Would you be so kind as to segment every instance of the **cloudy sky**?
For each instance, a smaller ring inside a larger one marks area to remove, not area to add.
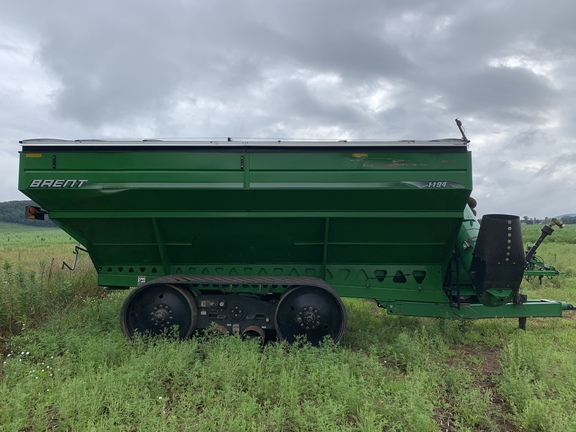
[[[25,198],[17,189],[19,140],[31,138],[143,138],[194,137],[431,139],[460,136],[453,120],[460,117],[466,128],[474,163],[474,193],[480,214],[503,213],[533,216],[552,216],[576,211],[576,1],[568,0],[546,2],[538,0],[406,1],[378,0],[351,1],[333,0],[261,0],[161,1],[125,0],[74,1],[0,0],[0,202]]]

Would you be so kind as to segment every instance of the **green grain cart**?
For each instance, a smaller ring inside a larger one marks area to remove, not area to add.
[[[338,342],[345,333],[347,314],[340,297],[371,298],[390,314],[470,319],[502,317],[519,317],[521,326],[526,317],[561,316],[570,304],[548,300],[529,300],[518,292],[526,262],[518,216],[484,215],[481,228],[468,204],[472,186],[471,156],[464,133],[461,138],[426,141],[237,141],[229,138],[218,141],[161,140],[119,141],[33,139],[21,141],[19,189],[39,205],[26,210],[32,219],[48,212],[52,221],[77,240],[89,254],[98,274],[98,284],[111,289],[133,288],[121,310],[121,329],[130,338],[137,332],[160,334],[175,326],[183,339],[197,329],[215,328],[224,333],[236,333],[264,339],[275,337],[291,341],[303,336],[316,345],[327,336]]]

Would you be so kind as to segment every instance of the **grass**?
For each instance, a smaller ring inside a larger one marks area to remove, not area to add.
[[[53,228],[32,228],[24,226],[16,227],[12,224],[0,223],[0,344],[9,347],[11,336],[17,334],[24,329],[35,329],[54,314],[61,314],[81,304],[86,298],[94,295],[102,290],[96,286],[96,276],[89,257],[85,254],[79,256],[79,262],[74,272],[61,269],[63,261],[73,262],[74,241],[59,229]]]
[[[60,270],[60,261],[71,260],[74,241],[58,230],[35,230],[0,226],[9,237],[0,237],[0,269],[3,352],[0,379],[0,431],[61,430],[129,431],[144,430],[252,431],[520,431],[559,431],[576,430],[573,408],[576,404],[576,320],[571,312],[562,319],[528,319],[528,332],[519,331],[515,320],[455,321],[451,320],[390,316],[371,302],[358,299],[344,299],[349,317],[348,334],[339,346],[328,343],[320,348],[273,343],[264,347],[235,337],[197,336],[183,342],[171,339],[149,340],[140,337],[130,343],[119,331],[119,311],[126,293],[111,293],[102,298],[87,256],[82,254],[77,271]],[[576,276],[573,272],[556,279],[524,284],[523,290],[532,298],[553,298],[576,303]],[[563,234],[570,238],[573,226],[553,234],[557,241],[544,243],[538,255],[561,270],[576,267],[576,242],[560,241]],[[525,234],[528,241],[538,236],[539,229]]]

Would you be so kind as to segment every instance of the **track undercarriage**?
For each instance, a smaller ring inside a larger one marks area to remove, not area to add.
[[[307,277],[256,277],[179,275],[163,277],[141,285],[128,295],[121,312],[121,329],[131,339],[136,333],[159,335],[176,329],[180,338],[188,338],[194,331],[211,329],[226,334],[239,334],[247,338],[258,338],[263,342],[276,338],[290,342],[303,338],[315,345],[319,344],[327,337],[338,343],[345,334],[347,317],[345,308],[340,298],[330,285],[319,279]]]

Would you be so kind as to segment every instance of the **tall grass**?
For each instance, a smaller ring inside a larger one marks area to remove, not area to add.
[[[453,345],[454,329],[462,341],[478,329],[441,324],[441,320],[395,318],[387,337],[374,346],[371,340],[373,328],[353,327],[342,345],[336,346],[328,342],[322,348],[276,343],[263,347],[236,337],[195,337],[185,342],[163,339],[126,341],[117,328],[117,313],[124,296],[120,292],[104,299],[94,299],[63,316],[55,317],[40,329],[26,332],[14,338],[14,352],[4,360],[0,397],[10,402],[10,408],[0,410],[0,422],[6,430],[55,428],[65,430],[111,430],[292,431],[389,430],[437,431],[439,421],[459,430],[496,430],[500,420],[490,399],[492,392],[475,387],[476,372],[459,358],[458,347]],[[355,322],[371,310],[373,304],[359,300],[348,300],[351,321]],[[378,331],[387,321],[384,315],[376,314],[373,321]]]
[[[388,316],[370,300],[344,299],[349,317],[348,333],[338,347],[328,342],[322,347],[273,343],[264,347],[235,337],[200,336],[181,342],[170,338],[125,340],[118,327],[119,310],[127,293],[113,293],[101,298],[89,260],[83,255],[77,271],[59,270],[61,260],[71,258],[74,241],[59,231],[29,234],[34,241],[0,242],[2,313],[9,313],[10,320],[4,321],[4,353],[0,370],[0,430],[81,430],[114,431],[159,430],[238,431],[517,431],[576,431],[576,420],[571,411],[576,404],[575,359],[576,346],[574,313],[567,313],[563,319],[528,319],[528,332],[519,331],[515,320],[458,321],[412,317]],[[523,283],[523,290],[531,297],[554,298],[576,303],[576,278],[573,274],[537,283]],[[543,244],[540,255],[562,271],[576,263],[576,243],[557,241]],[[37,239],[55,234],[52,246],[40,251],[26,252],[38,243]],[[571,231],[556,231],[557,238]]]
[[[79,305],[87,298],[97,295],[102,290],[96,286],[96,276],[88,255],[80,256],[76,270],[72,272],[61,268],[63,260],[71,260],[74,243],[70,237],[58,229],[50,228],[37,229],[28,227],[16,228],[11,224],[0,224],[0,288],[0,343],[9,344],[10,338],[26,328],[36,328],[55,314],[61,314]]]

